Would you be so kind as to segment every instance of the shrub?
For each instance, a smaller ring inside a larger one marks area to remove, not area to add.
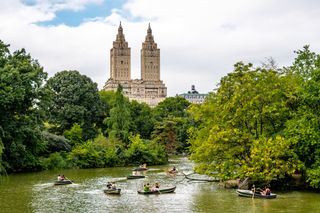
[[[40,163],[43,169],[47,170],[58,169],[66,168],[67,166],[67,162],[66,162],[64,154],[58,153],[60,152],[56,152],[51,154],[50,154],[48,158],[40,158]]]

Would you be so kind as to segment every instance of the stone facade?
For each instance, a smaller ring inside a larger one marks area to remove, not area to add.
[[[145,40],[142,44],[141,55],[141,79],[131,79],[131,50],[125,40],[122,27],[120,22],[117,36],[110,51],[110,77],[107,81],[103,89],[116,91],[119,84],[123,87],[123,94],[131,100],[135,100],[139,102],[144,102],[151,106],[155,106],[167,97],[167,89],[164,83],[160,79],[160,50],[154,40],[150,24],[148,28]]]

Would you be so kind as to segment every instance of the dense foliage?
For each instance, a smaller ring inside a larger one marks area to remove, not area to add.
[[[100,99],[96,83],[93,83],[91,79],[86,76],[82,75],[77,71],[60,71],[47,81],[46,88],[49,93],[49,100],[45,108],[45,109],[49,123],[52,124],[50,130],[55,133],[61,135],[65,131],[71,129],[75,123],[79,124],[83,130],[82,136],[85,140],[94,138],[97,134],[97,130],[96,126],[102,123],[104,112],[104,107],[103,103]]]
[[[291,72],[299,77],[300,88],[299,89],[299,96],[293,118],[287,122],[287,127],[285,131],[286,136],[290,142],[295,152],[303,164],[302,171],[306,180],[313,188],[320,188],[320,111],[320,55],[310,51],[309,46],[305,46],[303,50],[296,51],[297,55],[292,66],[288,68]]]
[[[195,168],[199,172],[218,177],[222,179],[244,178],[248,177],[252,180],[266,183],[286,181],[293,173],[300,173],[312,187],[320,187],[319,156],[320,152],[319,133],[319,103],[320,88],[319,84],[320,64],[320,56],[311,52],[307,46],[301,51],[297,51],[297,56],[293,66],[282,69],[278,69],[273,66],[265,66],[254,68],[251,64],[237,63],[233,72],[222,78],[216,92],[211,94],[204,104],[200,106],[192,106],[190,110],[198,125],[190,129],[191,156],[199,165]]]
[[[43,126],[42,114],[39,108],[39,104],[44,96],[42,85],[47,76],[43,69],[36,60],[32,59],[30,55],[23,49],[10,53],[7,45],[0,41],[0,129],[0,160],[0,171],[17,171],[32,170],[40,165],[37,156],[42,150],[44,146],[41,133]]]
[[[167,163],[169,153],[174,153],[178,151],[185,151],[187,138],[187,129],[190,118],[185,110],[189,104],[186,100],[178,97],[166,100],[154,109],[145,104],[132,101],[123,96],[121,86],[116,92],[108,91],[98,91],[97,86],[91,79],[75,70],[69,71],[65,70],[57,73],[46,82],[47,75],[39,63],[26,53],[24,49],[11,53],[8,48],[10,46],[0,42],[0,162],[0,173],[33,170],[76,167],[81,168],[130,165],[137,165],[145,162],[150,165]],[[173,126],[166,128],[172,120]],[[165,128],[160,127],[165,124]]]
[[[212,92],[202,105],[194,105],[180,97],[168,97],[153,109],[145,104],[130,100],[123,95],[121,85],[117,91],[98,91],[97,84],[77,71],[66,71],[58,72],[45,83],[47,75],[39,63],[22,49],[11,53],[7,45],[0,41],[0,173],[47,169],[103,167],[146,164],[151,165],[166,163],[170,154],[190,152],[192,158],[197,164],[195,171],[212,176],[216,176],[224,180],[238,178],[250,178],[253,182],[276,183],[286,183],[293,174],[300,174],[307,185],[316,188],[320,186],[320,55],[310,51],[308,45],[296,52],[297,56],[292,65],[281,69],[277,68],[273,59],[259,67],[240,62],[235,64],[234,71],[223,77],[216,91]]]
[[[170,97],[159,103],[154,109],[154,130],[152,133],[152,139],[165,147],[167,153],[173,154],[177,152],[182,153],[187,151],[188,143],[187,145],[188,135],[187,130],[188,132],[189,127],[193,125],[193,120],[187,110],[190,104],[186,99],[179,96],[174,97]]]

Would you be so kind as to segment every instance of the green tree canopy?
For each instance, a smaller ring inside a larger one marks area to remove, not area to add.
[[[188,145],[187,143],[188,135],[187,131],[189,126],[193,124],[193,121],[188,111],[187,110],[191,103],[184,98],[179,96],[167,98],[161,102],[154,108],[153,112],[155,123],[154,130],[152,134],[152,139],[165,146],[168,153],[185,152]]]
[[[154,109],[154,116],[157,121],[162,120],[165,118],[170,117],[186,117],[187,112],[186,111],[190,104],[185,98],[178,96],[174,97],[169,97],[164,100],[157,105]]]
[[[96,83],[93,83],[91,79],[84,75],[82,75],[77,71],[62,71],[57,73],[47,81],[46,87],[50,92],[51,97],[45,109],[48,116],[48,121],[55,126],[51,130],[58,134],[62,135],[65,130],[70,130],[75,123],[78,123],[81,127],[83,131],[83,137],[85,140],[96,136],[97,132],[97,126],[101,125],[103,118],[105,109],[99,95]]]
[[[155,122],[153,116],[153,112],[152,110],[147,104],[143,103],[139,103],[136,101],[131,101],[130,104],[130,112],[132,120],[130,133],[131,132],[135,135],[139,135],[144,139],[151,139],[151,134],[154,128],[154,124]]]
[[[106,123],[108,127],[107,133],[110,138],[116,140],[116,139],[128,144],[129,140],[129,138],[128,140],[130,128],[132,117],[131,119],[130,108],[130,104],[129,100],[125,97],[123,96],[122,92],[122,88],[119,84],[119,86],[116,93],[115,99],[114,106],[110,111],[110,116],[105,119],[103,123]]]
[[[38,166],[37,154],[44,148],[41,134],[43,123],[42,114],[38,107],[44,97],[44,92],[42,87],[43,83],[47,76],[40,64],[35,60],[23,49],[15,51],[12,55],[8,48],[9,46],[0,41],[0,128],[0,154],[3,149],[2,163],[2,167],[10,171],[32,170]]]
[[[296,51],[297,56],[292,66],[288,68],[289,72],[293,73],[300,77],[299,103],[294,111],[292,111],[293,119],[287,122],[287,127],[285,131],[286,136],[292,145],[299,158],[303,163],[302,173],[307,181],[311,186],[316,188],[320,187],[320,116],[320,55],[310,51],[309,46],[304,46],[303,50]]]
[[[289,146],[287,140],[273,139],[278,135],[282,133],[286,122],[291,117],[288,105],[296,90],[294,82],[289,82],[285,75],[272,69],[257,68],[253,68],[252,64],[245,64],[241,62],[236,64],[234,71],[221,79],[217,92],[211,94],[203,105],[191,107],[190,111],[199,125],[190,129],[191,139],[190,138],[192,156],[191,156],[198,164],[196,171],[210,175],[216,175],[223,179],[228,179],[246,176],[256,180],[263,180],[268,181],[276,177],[280,179],[286,177],[277,173],[270,176],[256,176],[265,170],[254,164],[254,161],[265,154],[273,161],[274,171],[281,171],[283,159],[290,159],[288,169],[284,170],[284,174],[290,175],[298,166],[294,153],[285,151]],[[265,150],[266,144],[274,144],[280,141],[284,144],[278,147],[278,151],[284,155],[279,155],[274,152]],[[254,151],[258,145],[261,152],[258,156]]]

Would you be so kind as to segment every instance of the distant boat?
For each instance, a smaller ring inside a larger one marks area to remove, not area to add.
[[[145,176],[143,175],[130,175],[126,177],[128,178],[126,179],[136,179],[145,178]]]
[[[136,171],[145,171],[149,169],[145,167],[144,167],[138,167],[131,170]]]
[[[264,195],[260,193],[256,192],[255,192],[253,196],[253,192],[250,190],[245,190],[237,189],[236,191],[239,196],[254,198],[272,199],[277,197],[277,195],[273,193],[272,193],[269,195]]]
[[[169,170],[168,173],[173,174],[179,173],[178,172],[178,170]]]
[[[59,180],[58,182],[58,180],[54,182],[54,185],[64,185],[71,184],[74,183],[70,180]]]
[[[105,194],[110,194],[119,195],[121,191],[121,189],[120,188],[114,189],[110,188],[112,189],[105,189],[103,190]]]
[[[148,190],[150,191],[138,190],[137,192],[140,194],[160,194],[169,193],[173,193],[175,191],[176,187],[176,186],[173,187],[160,189],[158,190]]]

